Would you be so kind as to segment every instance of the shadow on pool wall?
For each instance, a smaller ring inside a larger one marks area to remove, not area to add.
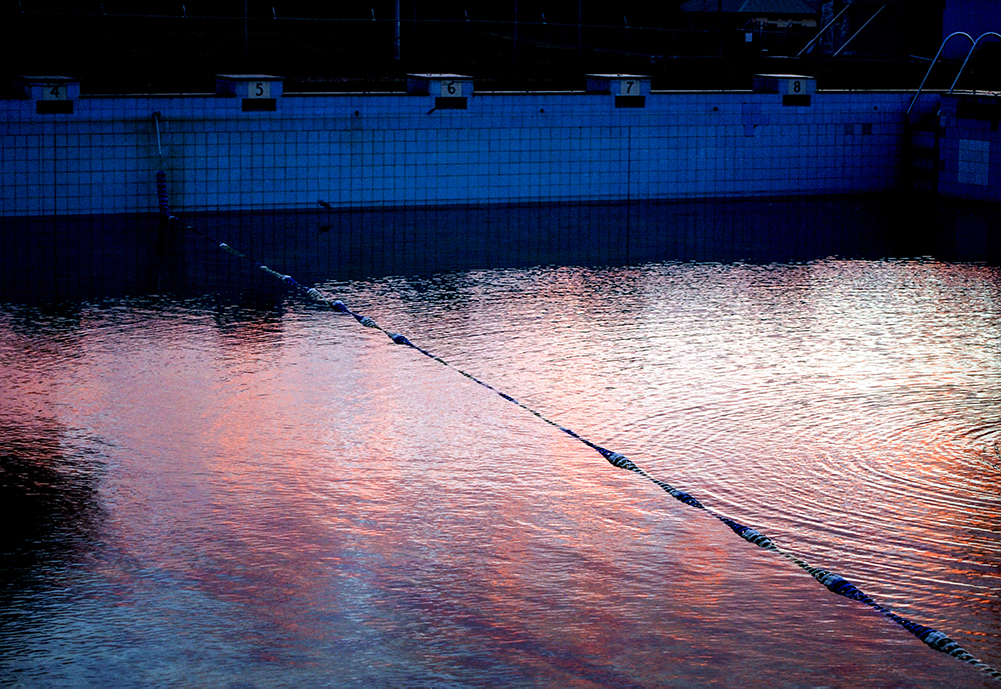
[[[542,265],[621,265],[668,261],[776,263],[805,262],[833,257],[870,260],[922,258],[1001,265],[1000,208],[990,203],[921,200],[904,194],[884,193],[871,195],[758,200],[715,200],[589,204],[576,203],[375,210],[326,210],[188,214],[181,221],[306,285],[322,282],[479,269],[528,267]],[[196,295],[214,292],[267,301],[284,298],[286,287],[176,222],[164,227],[159,216],[93,216],[79,219],[3,220],[0,299],[13,302],[55,301],[152,294]]]

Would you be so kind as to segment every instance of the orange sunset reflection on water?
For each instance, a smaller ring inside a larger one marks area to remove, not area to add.
[[[38,648],[74,645],[118,668],[140,683],[171,675],[192,683],[407,685],[566,685],[786,684],[980,686],[985,676],[934,650],[861,605],[833,595],[787,562],[742,541],[720,524],[473,381],[342,316],[292,301],[246,307],[197,300],[135,299],[87,306],[49,329],[29,327],[25,313],[0,315],[3,375],[15,383],[2,405],[4,427],[40,447],[40,436],[57,436],[65,457],[96,457],[102,468],[87,499],[96,508],[79,550],[18,584],[26,613],[7,617],[4,651],[44,666]],[[769,537],[813,564],[835,570],[902,615],[943,630],[988,663],[1001,664],[998,606],[1001,407],[1001,277],[994,268],[963,264],[832,260],[788,265],[654,263],[624,268],[544,268],[462,272],[425,280],[394,278],[325,285],[357,310],[591,441],[628,456],[647,471]]]

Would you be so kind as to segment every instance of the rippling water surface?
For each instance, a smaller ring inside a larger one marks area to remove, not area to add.
[[[643,468],[818,566],[834,570],[901,615],[941,630],[995,668],[1001,663],[1001,272],[988,263],[886,256],[834,249],[783,260],[658,256],[547,265],[461,268],[409,276],[396,263],[367,277],[330,269],[315,285],[451,363],[447,368],[345,317],[278,291],[207,286],[183,291],[132,288],[45,304],[8,303],[0,309],[0,447],[2,494],[15,513],[5,534],[0,626],[0,681],[39,685],[574,685],[980,686],[987,676],[937,651],[858,603],[833,595],[789,562],[739,539],[721,525],[455,371],[466,371],[586,438],[628,456]],[[217,269],[211,245],[195,255]],[[253,280],[230,266],[232,280]]]

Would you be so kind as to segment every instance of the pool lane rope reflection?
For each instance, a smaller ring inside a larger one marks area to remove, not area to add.
[[[310,300],[353,318],[364,327],[380,331],[396,344],[406,346],[443,365],[496,394],[601,454],[613,466],[633,472],[652,482],[682,503],[705,512],[723,523],[744,540],[787,559],[808,573],[831,592],[862,603],[895,622],[933,649],[945,653],[973,666],[995,679],[1001,680],[1001,672],[975,657],[954,640],[942,632],[903,617],[873,599],[848,580],[829,570],[813,566],[789,551],[781,549],[767,536],[718,512],[687,493],[649,474],[625,456],[596,444],[476,377],[456,367],[429,351],[415,344],[404,335],[385,329],[369,317],[355,312],[341,301],[329,298],[314,288],[304,286],[291,276],[276,271],[189,225],[170,213],[164,172],[156,172],[156,179],[160,212],[165,218],[215,244],[220,249],[252,265],[298,291]]]

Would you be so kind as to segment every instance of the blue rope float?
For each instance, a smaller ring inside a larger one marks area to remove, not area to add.
[[[340,300],[330,299],[314,288],[307,288],[290,276],[276,271],[185,223],[170,213],[167,196],[165,174],[159,170],[156,174],[157,192],[160,211],[168,222],[174,222],[215,244],[222,250],[251,264],[300,292],[309,299],[324,305],[336,312],[352,316],[360,325],[383,332],[393,343],[409,347],[494,393],[601,454],[613,466],[630,471],[652,482],[677,500],[691,507],[702,510],[724,524],[742,539],[788,560],[805,571],[831,592],[864,604],[902,627],[931,648],[951,656],[980,670],[996,680],[1001,680],[1001,671],[975,657],[958,643],[942,632],[900,616],[887,607],[877,602],[851,582],[834,572],[813,566],[794,554],[778,547],[769,537],[718,512],[691,495],[649,474],[625,456],[596,444],[469,373],[452,365],[433,353],[415,344],[405,336],[385,329],[371,318],[355,312]]]

